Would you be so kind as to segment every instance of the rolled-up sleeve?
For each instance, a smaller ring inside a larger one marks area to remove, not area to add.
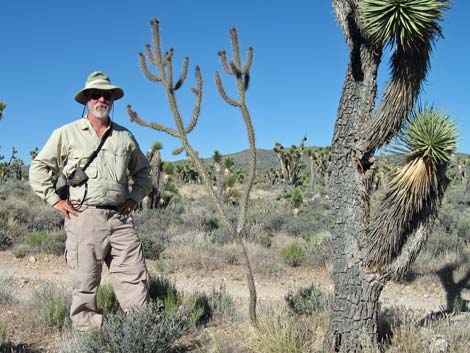
[[[138,203],[151,191],[151,186],[152,184],[150,175],[149,164],[147,159],[141,150],[137,142],[133,136],[131,136],[134,146],[132,153],[130,157],[128,169],[133,181],[130,197]]]
[[[63,138],[61,130],[57,129],[53,133],[43,148],[31,163],[29,171],[29,180],[32,191],[48,204],[52,206],[58,202],[60,198],[55,191],[54,185],[60,171],[60,166],[64,163],[63,158],[64,154]]]

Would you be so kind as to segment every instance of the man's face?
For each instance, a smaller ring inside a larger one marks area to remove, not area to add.
[[[106,119],[109,115],[112,106],[113,100],[112,91],[102,90],[91,90],[88,94],[88,100],[87,105],[88,109],[93,115],[95,117],[99,119]]]

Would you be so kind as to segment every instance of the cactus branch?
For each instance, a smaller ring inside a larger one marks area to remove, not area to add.
[[[242,73],[246,74],[250,71],[253,60],[254,53],[253,52],[253,48],[251,47],[249,47],[247,57],[246,62],[243,68]]]
[[[156,61],[155,56],[152,51],[150,44],[147,44],[145,45],[146,55],[149,60],[151,64],[155,66],[156,65]]]
[[[180,88],[184,82],[187,76],[188,69],[189,65],[189,58],[187,57],[186,56],[180,78],[175,85],[174,84],[173,90],[176,90]]]
[[[229,66],[226,55],[226,51],[222,50],[218,52],[218,54],[220,57],[222,65],[224,69],[227,74],[233,74],[232,68]]]
[[[150,80],[150,81],[157,82],[161,81],[161,79],[150,72],[148,69],[145,57],[143,53],[139,53],[139,57],[140,67],[146,78]]]
[[[169,128],[157,123],[150,123],[143,120],[139,118],[137,112],[133,111],[131,105],[127,105],[127,111],[131,121],[136,123],[142,126],[148,127],[156,130],[165,132],[172,136],[180,138],[178,137],[180,136],[179,132],[173,129]]]
[[[238,72],[241,72],[242,70],[239,47],[238,38],[237,32],[235,28],[231,28],[229,32],[230,34],[232,46],[233,58],[233,62]]]
[[[229,97],[226,93],[223,87],[223,85],[219,74],[216,70],[216,85],[219,93],[222,98],[229,104],[236,107],[240,106],[240,103]]]

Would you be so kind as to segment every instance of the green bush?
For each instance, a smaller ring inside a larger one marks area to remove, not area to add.
[[[159,276],[160,277],[151,276],[149,282],[149,290],[150,298],[154,301],[158,300],[162,302],[166,311],[168,310],[175,309],[178,305],[180,301],[179,295],[175,286],[169,280]]]
[[[291,202],[293,208],[299,208],[302,206],[303,202],[303,193],[300,187],[295,187],[292,193],[290,198]]]
[[[25,241],[26,244],[29,245],[34,248],[38,249],[42,249],[43,246],[46,242],[48,238],[48,233],[45,231],[37,231],[39,232],[34,232],[27,235]]]
[[[296,243],[292,243],[280,250],[279,254],[282,262],[288,265],[293,267],[297,267],[301,265],[304,261],[306,257],[306,252],[304,246],[300,244]]]
[[[212,317],[212,309],[210,305],[208,296],[204,293],[193,293],[185,300],[185,306],[188,313],[188,323],[190,327],[200,326],[206,324]]]
[[[332,295],[324,292],[320,289],[313,285],[312,286],[298,289],[296,292],[289,291],[285,297],[287,303],[290,310],[299,315],[306,314],[311,314],[323,311],[329,308],[331,304],[332,299]]]
[[[99,286],[97,293],[97,301],[98,307],[102,309],[105,316],[112,313],[116,313],[120,308],[120,306],[113,288],[110,283],[106,283]]]
[[[32,294],[32,307],[40,321],[50,327],[56,328],[60,329],[64,327],[68,327],[70,323],[69,314],[69,310],[71,302],[71,298],[65,291],[65,290],[50,282],[49,282],[34,290]]]
[[[224,287],[221,287],[219,290],[213,289],[209,295],[209,305],[210,305],[213,317],[224,317],[226,316],[231,317],[234,313],[235,307],[232,295],[226,291]]]

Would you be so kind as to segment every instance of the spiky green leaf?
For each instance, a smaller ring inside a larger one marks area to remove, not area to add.
[[[388,44],[401,46],[405,48],[416,47],[419,42],[423,42],[433,38],[437,35],[441,35],[441,29],[438,23],[443,16],[445,10],[449,8],[450,0],[360,0],[358,4],[360,22],[363,32],[374,42],[378,45],[383,46]]]

